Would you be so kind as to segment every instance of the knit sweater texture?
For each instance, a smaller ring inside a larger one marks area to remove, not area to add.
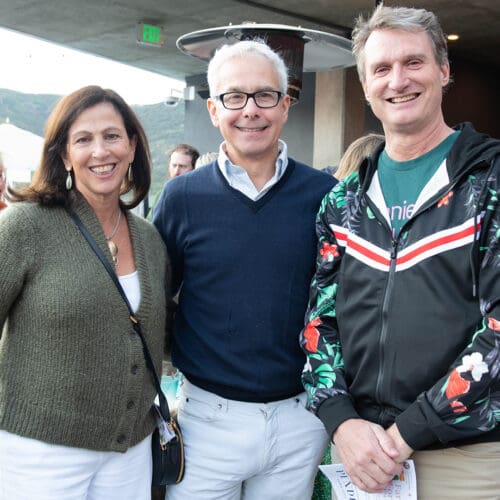
[[[174,326],[172,360],[190,381],[202,388],[226,398],[242,401],[267,402],[287,398],[303,391],[300,375],[305,359],[299,345],[299,334],[303,324],[310,281],[313,274],[316,249],[315,217],[322,198],[334,186],[335,178],[290,159],[285,174],[262,198],[254,202],[229,185],[215,162],[211,164],[169,181],[164,189],[153,218],[166,243],[172,262],[174,288],[182,284]]]
[[[0,213],[0,324],[3,328],[0,340],[0,429],[16,434],[54,444],[104,451],[123,452],[143,439],[154,430],[154,417],[151,409],[155,396],[155,390],[145,362],[140,339],[132,329],[127,307],[104,267],[64,208],[49,208],[30,203],[16,203]],[[158,373],[168,336],[166,320],[170,278],[170,267],[165,247],[155,228],[148,222],[128,212],[126,216],[131,235],[136,267],[139,275],[141,299],[137,313]],[[92,209],[79,193],[72,194],[72,207],[111,263],[111,258],[103,231]]]

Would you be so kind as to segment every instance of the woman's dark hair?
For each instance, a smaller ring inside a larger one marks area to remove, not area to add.
[[[69,129],[81,113],[87,109],[101,103],[110,103],[121,116],[123,120],[127,135],[130,140],[136,137],[137,142],[132,167],[132,180],[125,176],[121,190],[122,195],[133,191],[133,196],[127,201],[120,200],[121,206],[125,208],[133,208],[139,204],[146,195],[149,189],[151,181],[151,164],[149,147],[143,127],[131,107],[115,91],[97,86],[86,86],[62,98],[56,105],[49,117],[45,127],[44,144],[40,163],[29,186],[21,189],[9,189],[8,199],[12,201],[32,201],[46,206],[67,205],[70,192],[66,188],[67,173],[62,158],[66,153]]]

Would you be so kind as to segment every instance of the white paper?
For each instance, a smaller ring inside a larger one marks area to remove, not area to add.
[[[157,414],[156,419],[157,427],[159,431],[160,439],[160,443],[162,446],[167,444],[169,441],[175,437],[175,433],[173,431],[171,427],[163,418],[159,410],[159,407],[155,405],[155,407]]]
[[[417,500],[417,490],[415,468],[412,460],[406,460],[404,464],[402,473],[395,477],[390,485],[381,493],[370,494],[363,491],[353,485],[342,464],[320,465],[319,468],[326,476],[332,484],[333,489],[338,500]]]

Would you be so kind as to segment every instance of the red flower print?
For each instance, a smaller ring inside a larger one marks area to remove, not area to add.
[[[499,321],[492,317],[489,317],[488,320],[488,327],[493,330],[499,332],[500,332],[500,321]]]
[[[306,340],[305,348],[312,353],[316,353],[318,344],[319,335],[319,331],[315,327],[321,324],[321,320],[317,317],[310,321],[307,325],[304,332],[304,337]]]
[[[328,260],[326,261],[330,262],[334,259],[332,258],[339,256],[339,254],[337,250],[337,245],[330,244],[327,242],[323,242],[322,248],[319,250],[321,257],[322,255],[323,260]]]
[[[454,369],[450,375],[448,383],[446,390],[446,395],[449,400],[457,396],[462,395],[468,392],[470,388],[470,382],[463,379],[457,369]],[[455,413],[460,413],[465,411],[468,409],[460,402],[456,400],[449,403]]]
[[[464,405],[459,401],[454,401],[450,403],[450,405],[453,409],[454,413],[461,413],[467,411],[467,407]]]
[[[443,206],[447,206],[449,203],[450,198],[453,196],[453,191],[450,191],[450,192],[443,196],[439,201],[437,205],[438,209],[439,208]]]

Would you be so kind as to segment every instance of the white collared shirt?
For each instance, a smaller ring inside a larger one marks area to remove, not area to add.
[[[239,191],[253,201],[257,201],[265,195],[281,178],[285,172],[288,164],[287,147],[285,141],[279,140],[279,154],[276,160],[275,168],[275,172],[273,176],[263,187],[259,192],[255,186],[244,168],[232,163],[225,152],[225,142],[221,144],[219,149],[218,164],[219,168],[231,187]]]

